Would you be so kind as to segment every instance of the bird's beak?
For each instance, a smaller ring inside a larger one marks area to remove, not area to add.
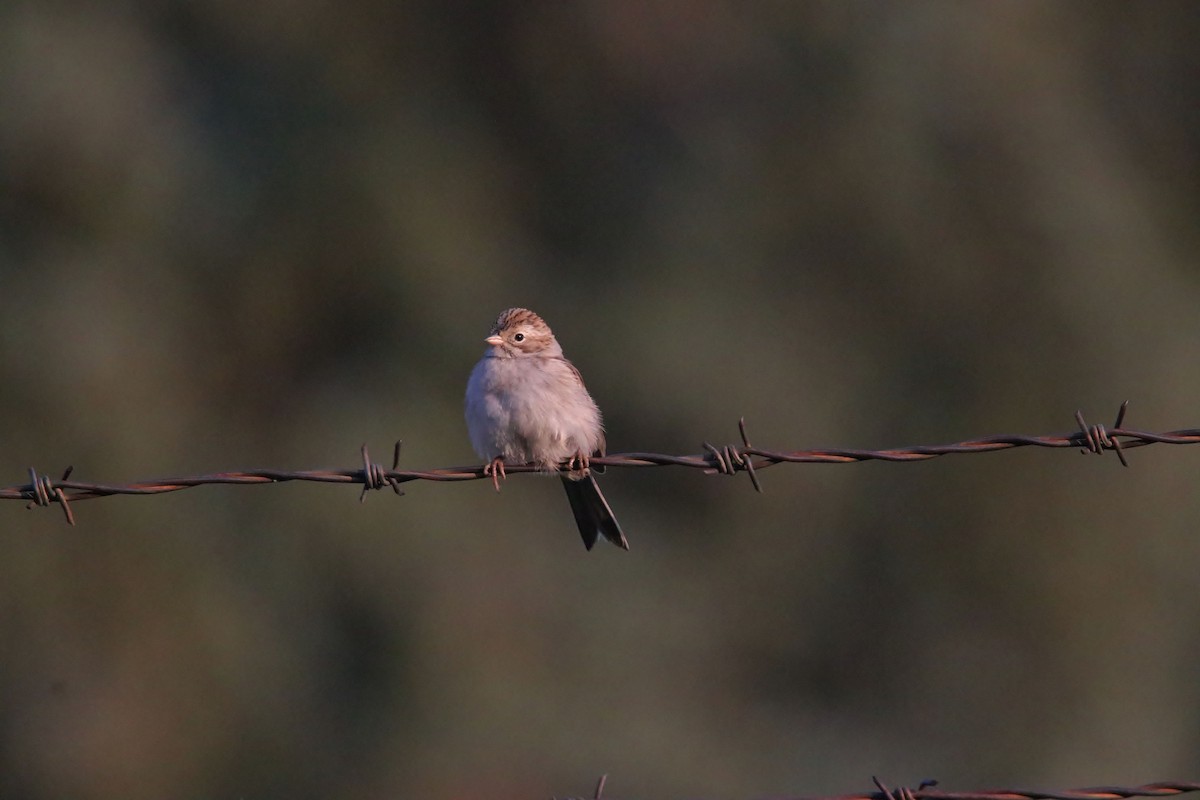
[[[500,346],[503,342],[502,337],[494,335],[486,338],[485,341],[488,344],[492,346]]]

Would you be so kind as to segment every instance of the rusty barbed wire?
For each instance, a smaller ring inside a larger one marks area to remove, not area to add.
[[[1172,782],[1160,782],[1131,787],[1094,787],[1053,792],[1021,789],[999,789],[969,792],[944,792],[936,789],[937,781],[931,780],[924,781],[915,789],[903,787],[890,789],[877,778],[872,778],[878,791],[834,796],[799,796],[792,798],[777,797],[772,800],[1122,800],[1126,798],[1159,798],[1200,791],[1200,783]],[[602,797],[608,775],[602,775],[599,780],[594,794],[589,800],[617,800],[612,797]],[[575,795],[554,800],[586,800]]]
[[[1172,782],[1160,782],[1131,787],[1093,787],[1060,791],[1045,791],[1018,789],[997,789],[969,792],[945,792],[936,789],[937,781],[923,781],[916,789],[902,788],[890,790],[877,778],[872,779],[879,791],[829,797],[807,797],[802,800],[1113,800],[1123,798],[1150,797],[1156,798],[1200,791],[1200,783]]]
[[[1124,450],[1155,444],[1200,444],[1200,428],[1158,433],[1123,428],[1129,400],[1122,403],[1113,426],[1088,425],[1080,411],[1074,413],[1079,429],[1069,433],[1045,435],[995,435],[942,445],[924,445],[878,450],[828,448],[794,451],[771,450],[750,445],[744,418],[738,424],[741,443],[717,446],[705,441],[699,455],[678,455],[633,452],[591,458],[591,465],[610,467],[645,467],[678,466],[701,469],[707,474],[733,475],[745,471],[756,491],[763,492],[758,471],[782,463],[853,463],[871,460],[891,462],[923,461],[951,454],[992,452],[1022,447],[1073,448],[1100,455],[1107,450],[1115,451],[1122,465],[1129,466]],[[68,467],[57,481],[29,467],[30,483],[0,489],[0,500],[25,500],[30,508],[60,504],[69,524],[75,524],[71,502],[110,496],[162,494],[212,484],[258,484],[296,481],[361,484],[360,503],[369,491],[390,488],[398,495],[403,495],[400,484],[411,481],[466,481],[486,478],[483,465],[414,470],[399,470],[401,442],[395,444],[391,470],[371,462],[366,444],[361,447],[362,468],[298,470],[258,469],[113,484],[69,480],[74,467]],[[505,466],[508,475],[542,471],[534,464]]]

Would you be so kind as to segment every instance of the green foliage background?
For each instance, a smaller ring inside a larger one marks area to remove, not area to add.
[[[890,446],[1070,429],[1075,408],[1105,423],[1129,397],[1131,425],[1158,431],[1199,425],[1200,13],[1194,3],[833,3],[595,0],[571,3],[173,0],[100,4],[11,0],[0,8],[0,461],[10,486],[74,463],[77,478],[116,481],[238,468],[353,466],[365,440],[380,460],[403,437],[407,467],[473,463],[460,412],[466,376],[499,309],[528,305],[548,319],[605,411],[612,451],[699,452],[701,441],[732,442],[744,414],[754,443],[779,448]],[[872,773],[898,784],[936,776],[948,790],[1015,784],[1055,787],[1195,778],[1200,739],[1199,450],[1159,447],[1131,452],[1132,467],[1063,451],[1024,451],[908,465],[782,466],[765,472],[761,498],[748,483],[679,470],[610,470],[603,483],[634,548],[584,553],[557,483],[519,476],[498,496],[485,484],[410,484],[404,499],[325,486],[224,487],[79,504],[75,529],[51,511],[0,507],[0,795],[7,797],[532,797],[585,792],[606,771],[612,796],[737,798],[866,790]]]

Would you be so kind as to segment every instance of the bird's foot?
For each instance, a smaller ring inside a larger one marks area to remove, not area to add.
[[[484,466],[483,472],[484,476],[490,476],[496,491],[500,492],[500,480],[506,479],[503,457],[497,456],[488,464]]]
[[[590,464],[590,457],[582,452],[575,454],[567,461],[567,469],[573,473],[578,472],[580,477],[586,476],[589,472]]]

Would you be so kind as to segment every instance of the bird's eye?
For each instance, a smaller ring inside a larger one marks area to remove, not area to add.
[[[525,340],[525,333],[518,333],[513,336],[514,341],[519,343]]]

